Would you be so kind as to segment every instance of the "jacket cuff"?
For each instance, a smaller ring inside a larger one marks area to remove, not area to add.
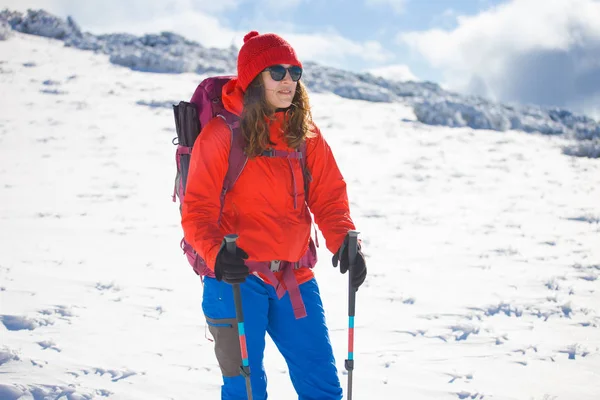
[[[221,243],[216,243],[218,244],[213,244],[206,253],[206,257],[204,258],[207,266],[214,272],[215,271],[215,267],[216,259],[221,247]]]

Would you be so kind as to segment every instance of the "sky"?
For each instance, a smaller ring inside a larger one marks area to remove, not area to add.
[[[360,232],[369,273],[356,298],[353,389],[355,399],[405,400],[600,400],[600,192],[600,158],[571,157],[563,153],[568,137],[425,125],[417,121],[412,107],[399,102],[381,103],[350,100],[328,93],[311,93],[311,110],[347,182],[352,218]],[[178,203],[171,200],[176,169],[172,104],[163,100],[188,98],[198,81],[198,75],[139,72],[110,63],[108,56],[64,46],[61,41],[17,33],[0,44],[0,89],[0,122],[0,400],[34,399],[163,400],[219,399],[221,376],[202,310],[202,285],[179,247],[182,236]],[[343,363],[348,354],[347,277],[332,267],[323,235],[319,233],[319,262],[315,268],[343,390],[349,381]],[[269,399],[297,399],[288,375],[288,367],[269,338],[264,361],[269,379]],[[162,100],[168,104],[154,106],[152,100]]]
[[[404,80],[413,79],[434,81],[451,90],[481,95],[493,100],[565,107],[600,117],[600,23],[600,0],[327,0],[223,0],[219,1],[179,0],[162,1],[152,0],[93,0],[84,2],[73,0],[0,0],[0,6],[18,10],[40,7],[61,16],[72,15],[83,29],[95,33],[129,32],[139,34],[171,30],[208,46],[224,47],[241,45],[244,34],[251,30],[278,33],[288,40],[303,59],[354,71],[374,71],[389,78]]]

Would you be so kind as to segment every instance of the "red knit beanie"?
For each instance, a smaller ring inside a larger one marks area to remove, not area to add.
[[[244,36],[244,43],[239,52],[237,64],[238,80],[239,86],[245,91],[254,78],[266,68],[273,65],[280,64],[287,64],[302,67],[302,65],[298,59],[294,50],[289,43],[279,36],[272,33],[260,34],[256,31],[252,31]]]

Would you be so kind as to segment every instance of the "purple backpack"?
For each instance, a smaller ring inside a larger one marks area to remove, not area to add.
[[[178,105],[173,106],[174,110],[177,138],[173,140],[173,144],[177,146],[176,156],[177,172],[173,196],[173,203],[178,198],[181,206],[186,190],[186,185],[192,150],[195,140],[210,120],[216,117],[222,118],[231,129],[231,147],[229,157],[229,164],[221,193],[221,215],[223,210],[225,196],[233,187],[244,168],[248,159],[244,152],[245,142],[240,128],[239,117],[226,110],[221,100],[222,88],[232,77],[228,76],[219,76],[205,79],[199,85],[195,91],[190,102],[181,101]],[[214,277],[214,273],[208,267],[203,259],[196,252],[189,243],[182,239],[180,246],[197,275]],[[288,152],[276,150],[271,150],[263,152],[262,156],[273,157],[290,157],[299,159],[304,173],[305,193],[308,193],[308,183],[311,179],[306,166],[306,145],[304,144],[295,152]],[[311,251],[315,250],[311,239]]]

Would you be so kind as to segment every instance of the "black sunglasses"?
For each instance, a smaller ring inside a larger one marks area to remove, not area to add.
[[[286,75],[286,72],[290,71],[289,72],[292,81],[297,82],[301,77],[303,72],[302,68],[297,66],[293,66],[286,68],[282,65],[275,65],[265,68],[265,71],[269,71],[271,78],[275,81],[279,81],[283,80]]]

